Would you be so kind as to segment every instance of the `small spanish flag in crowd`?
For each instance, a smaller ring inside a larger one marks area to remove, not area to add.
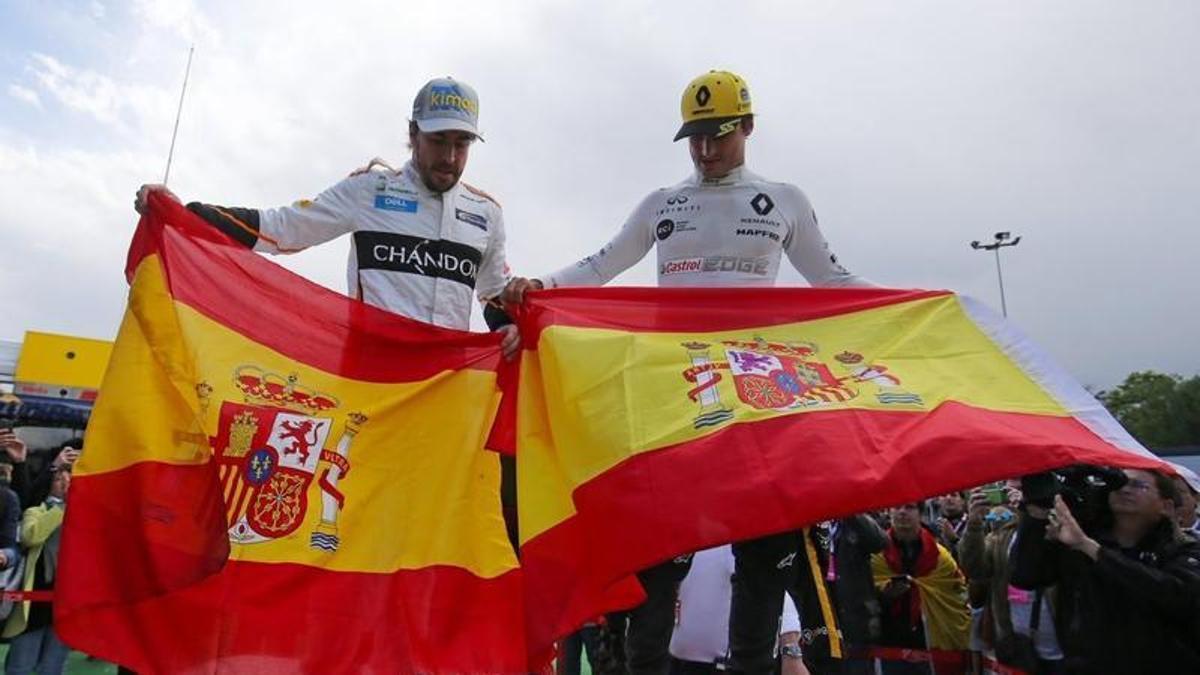
[[[498,456],[483,447],[500,399],[498,337],[444,330],[395,316],[309,283],[244,248],[228,245],[219,234],[175,202],[155,197],[135,236],[127,270],[131,283],[129,302],[71,488],[55,605],[55,628],[71,646],[142,672],[517,672],[526,668],[521,574],[500,513]]]
[[[1085,463],[1158,468],[1163,465],[1128,435],[1090,395],[1013,328],[981,305],[948,292],[875,289],[627,289],[556,289],[531,294],[520,321],[524,342],[517,412],[518,506],[531,654],[545,654],[554,639],[605,610],[636,604],[643,594],[630,574],[681,554],[1064,465]]]

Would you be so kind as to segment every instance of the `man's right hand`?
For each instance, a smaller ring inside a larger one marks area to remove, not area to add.
[[[521,305],[524,301],[525,292],[532,290],[540,290],[544,289],[544,285],[542,281],[538,279],[529,279],[522,277],[514,277],[507,285],[501,295],[501,300],[504,305]]]
[[[400,173],[394,167],[385,160],[379,157],[375,157],[370,160],[366,166],[358,168],[351,172],[348,177],[354,177],[372,171],[375,167],[380,166],[393,173]]]
[[[78,449],[68,446],[61,451],[52,462],[52,468],[56,469],[63,466],[73,467],[82,452]]]
[[[894,578],[889,580],[887,584],[880,590],[881,595],[887,600],[892,601],[902,596],[911,589],[911,582],[905,579]]]
[[[150,193],[157,193],[163,195],[176,202],[182,201],[164,185],[160,184],[144,184],[138,190],[135,197],[135,209],[137,213],[145,215]]]
[[[976,490],[969,496],[968,519],[969,523],[976,525],[982,524],[988,513],[991,507],[988,496],[983,490]]]
[[[26,461],[28,453],[28,449],[26,443],[16,436],[15,432],[10,428],[0,429],[0,445],[4,450],[13,464],[18,464]]]

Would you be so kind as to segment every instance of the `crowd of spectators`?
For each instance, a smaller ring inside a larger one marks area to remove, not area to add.
[[[934,675],[977,673],[1056,675],[1162,673],[1200,673],[1200,519],[1196,510],[1200,479],[1182,467],[1175,475],[1151,471],[1078,467],[996,483],[803,528],[790,568],[789,597],[779,623],[776,670],[783,675],[832,674]],[[676,595],[669,661],[645,670],[624,659],[627,614],[604,616],[561,643],[558,672],[577,673],[585,654],[594,673],[710,673],[728,669],[729,596],[736,579],[729,545],[696,553]],[[54,586],[61,529],[71,474],[83,444],[77,439],[34,456],[12,429],[0,428],[0,581],[8,591],[51,591]],[[0,601],[0,638],[9,643],[5,673],[62,673],[68,650],[54,632],[51,602]]]
[[[1170,673],[1200,673],[1200,526],[1196,512],[1200,480],[1184,469],[1177,475],[1148,471],[1075,467],[1067,470],[1000,482],[814,526],[796,534],[802,541],[788,594],[794,599],[781,618],[775,672],[787,675],[849,673],[1054,675]],[[584,653],[596,673],[711,673],[729,669],[725,616],[732,573],[726,547],[698,553],[678,595],[670,664],[652,671],[631,667],[621,659],[622,615],[609,615],[586,628],[586,640],[570,639],[571,651],[560,653],[559,673],[577,672]]]
[[[11,428],[0,428],[0,579],[6,591],[44,592],[53,591],[56,576],[61,529],[73,467],[82,450],[82,440],[75,439],[34,456],[25,442]],[[9,643],[3,670],[10,675],[21,675],[35,672],[41,675],[55,675],[64,671],[69,650],[54,631],[51,601],[7,600],[0,602],[0,638]]]

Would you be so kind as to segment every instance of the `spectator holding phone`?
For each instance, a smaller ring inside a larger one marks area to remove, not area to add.
[[[935,522],[937,538],[953,555],[957,555],[956,550],[957,544],[966,526],[967,521],[965,492],[956,491],[942,496],[937,499],[938,517]]]
[[[959,561],[963,570],[973,582],[983,582],[987,588],[987,604],[983,616],[983,633],[992,647],[999,662],[1038,675],[1060,672],[1062,655],[1057,643],[1050,611],[1054,605],[1053,593],[1043,589],[1031,592],[1010,586],[1010,555],[1018,527],[1017,516],[1004,505],[1008,500],[1006,487],[978,489],[969,497],[968,522],[959,546]],[[1036,611],[1038,620],[1032,620]]]
[[[54,448],[50,452],[49,461],[36,472],[31,470],[28,463],[29,449],[25,441],[20,438],[12,428],[0,428],[0,447],[12,468],[10,487],[17,496],[22,508],[41,504],[49,494],[54,473],[62,467],[71,468],[78,459],[82,450],[82,438],[73,439]]]

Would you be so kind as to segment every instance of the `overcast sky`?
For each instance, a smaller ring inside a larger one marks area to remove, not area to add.
[[[472,84],[481,96],[481,127],[488,141],[474,148],[465,177],[495,195],[505,207],[510,262],[515,272],[534,277],[589,253],[607,241],[646,192],[681,180],[690,170],[686,146],[673,143],[682,88],[710,67],[734,70],[749,81],[758,117],[747,160],[754,171],[805,189],[836,252],[851,270],[888,286],[954,289],[999,307],[994,260],[967,244],[1006,229],[1024,237],[1003,259],[1010,317],[1086,384],[1111,387],[1132,370],[1153,369],[1192,376],[1200,366],[1200,3],[1190,0],[1007,2],[553,2],[267,2],[160,0],[4,0],[0,13],[0,339],[18,339],[28,329],[112,339],[124,307],[123,260],[136,218],[130,205],[138,184],[161,180],[189,44],[197,46],[170,181],[182,197],[233,205],[274,206],[315,194],[376,155],[403,162],[405,121],[415,90],[429,78],[448,74]],[[343,291],[347,239],[278,261],[327,286]],[[652,254],[617,283],[653,284]],[[780,281],[802,283],[789,268]]]

